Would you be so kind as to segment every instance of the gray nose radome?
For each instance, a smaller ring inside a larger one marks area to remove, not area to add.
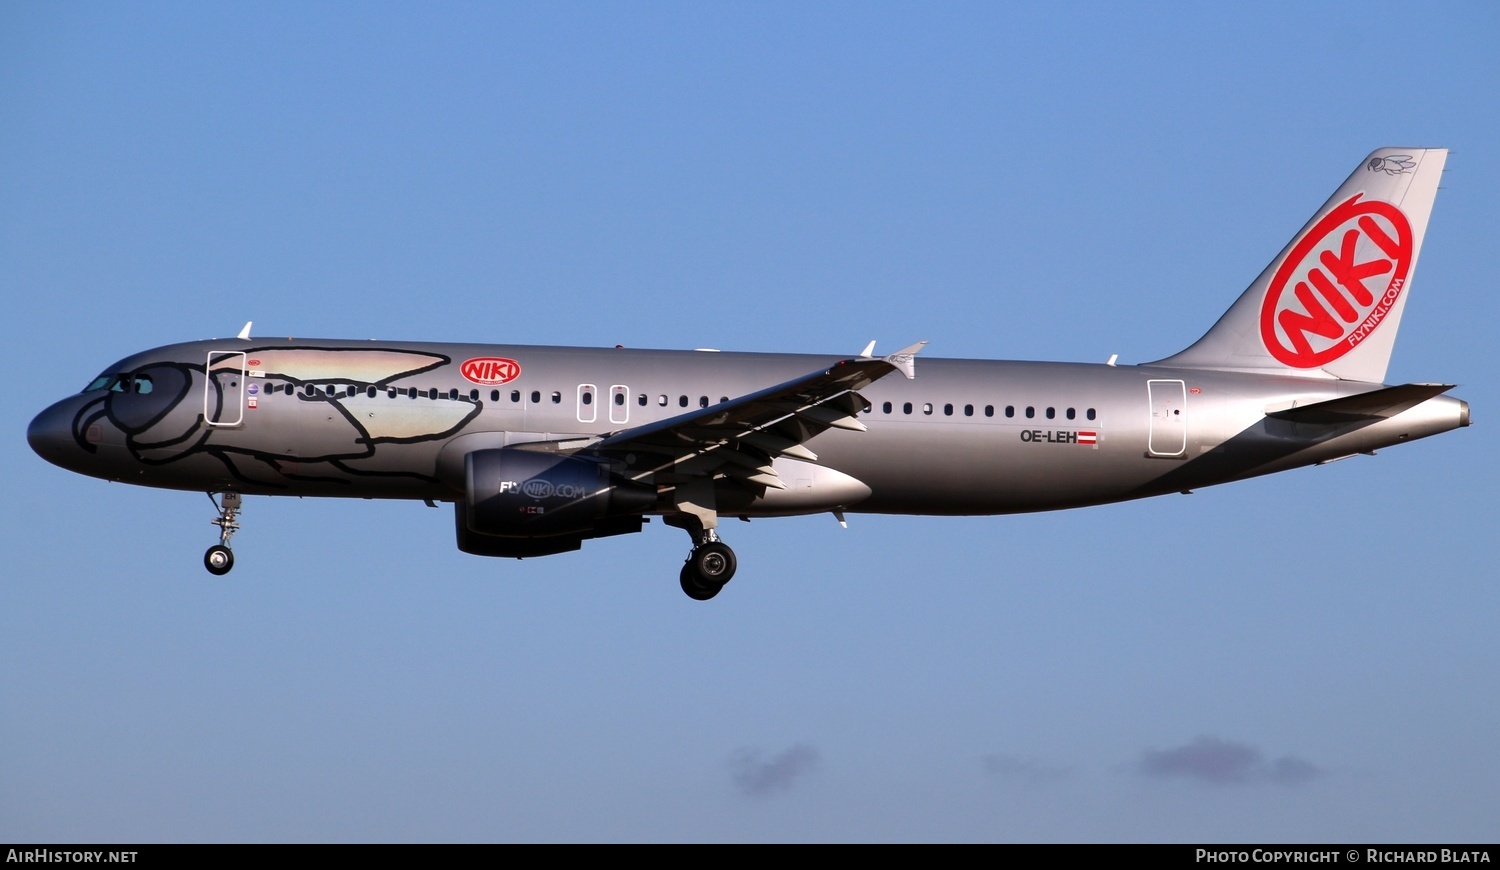
[[[34,452],[51,463],[67,468],[74,464],[69,460],[78,458],[80,449],[74,440],[72,430],[73,409],[68,406],[72,403],[58,403],[38,414],[28,426],[27,439]]]

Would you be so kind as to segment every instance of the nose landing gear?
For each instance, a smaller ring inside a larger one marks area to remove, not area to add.
[[[207,570],[218,577],[226,574],[233,568],[234,558],[229,545],[230,539],[239,529],[237,518],[241,508],[242,496],[237,492],[223,492],[220,499],[215,499],[215,493],[207,493],[219,513],[219,517],[210,523],[220,527],[220,544],[209,547],[204,556],[204,563]]]

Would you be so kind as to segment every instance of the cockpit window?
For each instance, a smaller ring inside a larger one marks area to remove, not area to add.
[[[90,392],[104,390],[120,393],[150,393],[154,385],[150,376],[125,373],[100,375],[85,388],[83,392]]]

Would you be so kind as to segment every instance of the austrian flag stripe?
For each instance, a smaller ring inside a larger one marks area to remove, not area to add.
[[[1097,445],[1097,434],[1095,431],[1079,430],[1077,437],[1078,443],[1084,445]]]

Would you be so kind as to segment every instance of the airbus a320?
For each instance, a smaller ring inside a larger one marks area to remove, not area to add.
[[[441,343],[257,338],[247,326],[236,338],[175,344],[128,356],[31,421],[27,438],[37,454],[64,469],[117,482],[209,493],[220,538],[204,555],[210,573],[227,573],[245,495],[408,499],[452,503],[458,549],[480,556],[530,558],[577,550],[587,540],[637,532],[654,516],[692,537],[679,585],[692,599],[712,599],[736,573],[736,556],[719,535],[721,519],[848,513],[990,515],[1080,507],[1177,492],[1345,458],[1470,425],[1468,403],[1445,395],[1451,384],[1383,384],[1447,152],[1441,149],[1385,147],[1369,155],[1207,333],[1183,351],[1151,363],[1130,365],[921,358],[922,341],[891,354],[838,356]]]

